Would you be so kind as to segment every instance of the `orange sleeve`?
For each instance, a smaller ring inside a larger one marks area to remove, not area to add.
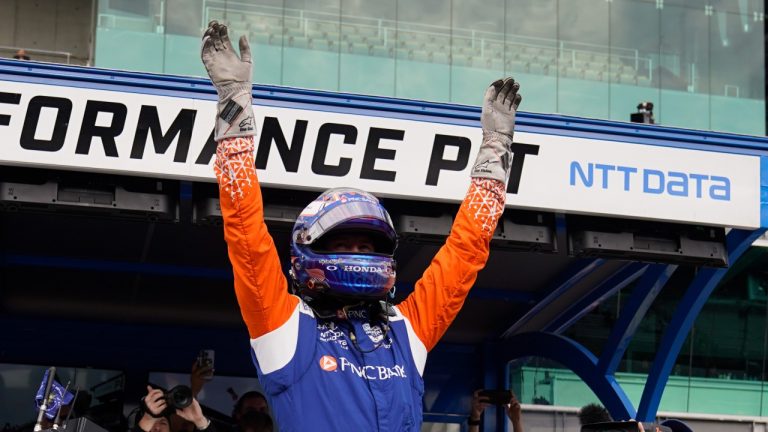
[[[480,178],[473,178],[468,192],[460,207],[445,245],[438,252],[420,279],[416,282],[414,291],[397,307],[410,322],[415,332],[429,352],[437,343],[460,310],[469,291],[476,279],[477,273],[484,267],[488,257],[490,240],[495,230],[498,220],[503,212],[506,193],[504,184],[496,180]]]
[[[224,234],[234,274],[236,295],[242,315],[252,338],[257,338],[279,327],[286,322],[298,303],[298,298],[287,293],[287,279],[282,271],[277,252],[264,220],[262,196],[254,165],[254,143],[252,137],[227,138],[218,143],[216,159],[214,167],[219,186],[220,204],[224,222]]]

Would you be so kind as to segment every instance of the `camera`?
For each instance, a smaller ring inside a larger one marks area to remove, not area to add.
[[[193,396],[191,388],[185,385],[178,385],[168,390],[163,392],[163,398],[166,402],[166,409],[158,415],[153,415],[146,405],[146,401],[142,398],[142,407],[143,411],[154,417],[165,417],[175,413],[177,409],[180,410],[186,408],[192,404]]]
[[[179,385],[164,393],[164,396],[168,407],[174,409],[183,409],[191,405],[193,399],[193,395],[190,387],[183,385]]]
[[[654,124],[655,122],[653,115],[653,110],[654,106],[652,102],[642,102],[637,105],[637,112],[630,115],[630,121],[636,123]]]

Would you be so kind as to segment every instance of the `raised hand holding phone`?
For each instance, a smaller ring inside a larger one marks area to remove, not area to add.
[[[190,387],[194,396],[197,396],[201,391],[206,382],[211,380],[213,378],[214,370],[214,350],[201,350],[193,363],[190,378]]]
[[[483,389],[478,392],[478,395],[480,398],[487,399],[488,403],[494,405],[506,405],[510,403],[514,394],[509,390]]]
[[[473,395],[471,411],[467,422],[469,427],[469,432],[479,431],[480,421],[482,414],[486,408],[492,405],[503,407],[512,424],[514,432],[523,432],[521,406],[515,395],[511,390],[486,389],[476,390]]]
[[[210,349],[204,349],[199,352],[197,359],[197,367],[201,374],[201,377],[206,380],[210,380],[213,378],[214,370],[214,365],[215,351]]]

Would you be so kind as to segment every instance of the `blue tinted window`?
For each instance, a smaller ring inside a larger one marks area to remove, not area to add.
[[[181,0],[149,0],[136,7],[118,7],[106,0],[99,0],[95,56],[97,66],[140,71],[206,76],[199,59],[199,38],[208,21],[215,18],[229,25],[234,38],[247,34],[253,50],[255,82],[326,90],[478,105],[489,82],[504,76],[512,76],[522,83],[523,110],[627,121],[639,102],[654,102],[656,122],[663,125],[764,135],[765,131],[764,9],[762,0],[721,1],[706,5],[697,0],[572,0],[428,0],[415,2],[403,0],[264,0],[241,2],[207,1],[203,4]]]

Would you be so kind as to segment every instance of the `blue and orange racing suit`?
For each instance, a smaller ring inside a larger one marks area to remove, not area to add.
[[[395,307],[388,333],[362,313],[349,313],[347,319],[318,319],[305,302],[288,292],[288,282],[282,270],[276,249],[264,221],[262,197],[254,165],[254,143],[252,137],[223,139],[218,145],[215,170],[219,184],[225,236],[234,273],[236,296],[251,339],[252,352],[259,378],[281,430],[292,431],[419,431],[422,423],[423,371],[427,354],[436,344],[461,308],[468,292],[487,260],[490,240],[504,207],[505,185],[495,180],[473,178],[466,196],[461,205],[446,243],[438,252],[409,296]],[[353,347],[350,332],[357,334],[357,347]]]

